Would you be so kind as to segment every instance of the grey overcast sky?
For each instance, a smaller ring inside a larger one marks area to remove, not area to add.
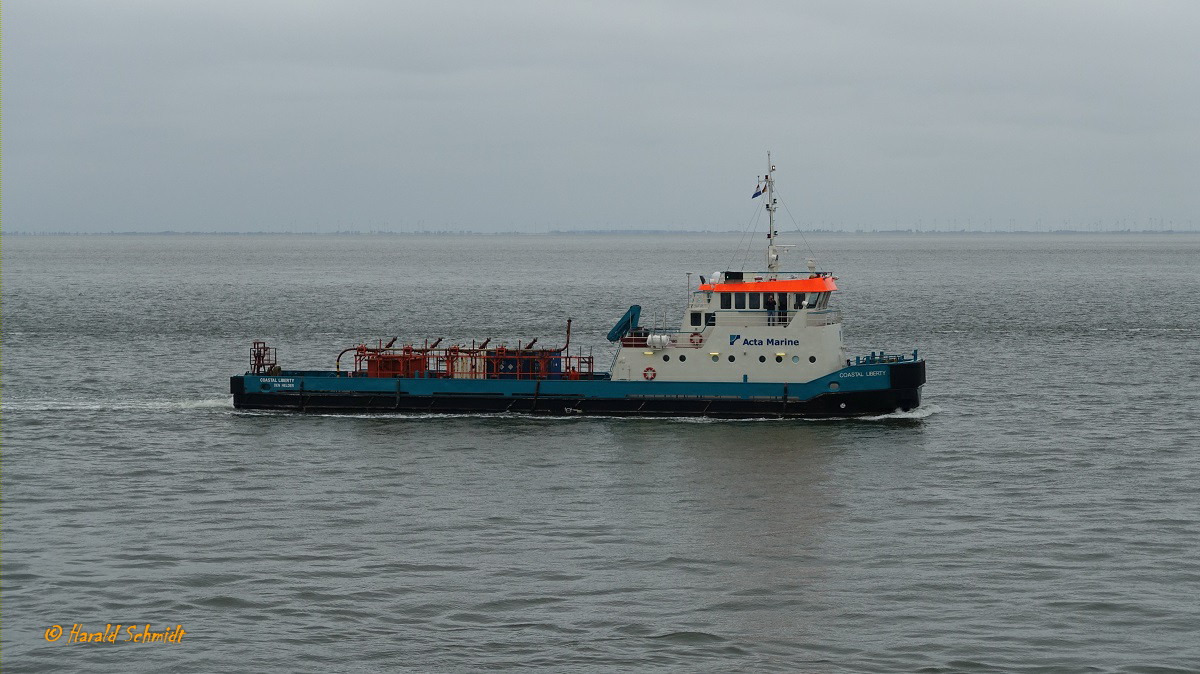
[[[754,214],[751,193],[772,149],[782,200],[803,227],[1020,229],[1173,223],[1176,229],[1200,229],[1200,2],[1103,0],[687,2],[498,2],[301,1],[19,0],[5,3],[3,15],[4,229],[11,231],[227,231],[657,229],[741,230]]]

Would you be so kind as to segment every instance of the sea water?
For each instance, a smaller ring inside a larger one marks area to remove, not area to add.
[[[823,421],[395,416],[304,416],[233,411],[227,379],[248,369],[250,341],[268,340],[285,368],[329,369],[340,350],[364,340],[485,339],[561,344],[569,316],[573,341],[605,367],[613,352],[603,336],[631,303],[643,305],[643,323],[677,324],[695,274],[763,266],[758,241],[741,257],[737,235],[9,236],[3,240],[3,663],[7,671],[460,671],[486,669],[728,671],[1195,671],[1200,656],[1200,234],[1024,235],[794,235],[787,265],[801,270],[808,256],[836,275],[849,355],[918,350],[929,362],[921,409],[872,419]],[[178,641],[125,641],[135,633],[177,630]],[[116,631],[115,643],[80,641],[78,635]]]

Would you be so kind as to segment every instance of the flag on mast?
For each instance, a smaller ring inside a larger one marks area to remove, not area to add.
[[[763,194],[764,190],[765,189],[763,185],[758,185],[760,186],[756,186],[756,189],[751,198],[756,198]]]

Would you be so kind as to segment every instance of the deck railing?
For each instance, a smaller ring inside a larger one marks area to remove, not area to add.
[[[620,342],[622,347],[637,348],[650,348],[654,349],[667,348],[699,348],[702,344],[701,328],[697,328],[696,332],[658,329],[649,330],[646,334],[635,335],[631,334],[621,338]]]
[[[716,324],[723,326],[733,325],[738,326],[760,327],[779,326],[790,326],[797,316],[804,312],[805,325],[811,327],[817,327],[836,324],[842,321],[841,311],[837,309],[811,310],[806,311],[795,309],[772,312],[768,310],[738,310],[717,310],[716,315]]]
[[[806,325],[810,327],[816,327],[837,324],[842,322],[842,315],[839,309],[825,309],[821,310],[811,311],[806,315]]]
[[[251,349],[250,372],[254,374],[271,374],[278,373],[277,356],[275,347],[268,347],[265,341],[254,341]]]
[[[715,311],[714,325],[720,327],[760,327],[789,326],[803,314],[806,327],[818,327],[842,323],[842,315],[839,309],[808,310],[792,309],[781,311],[775,311],[756,309],[728,309]],[[665,346],[678,347],[699,346],[693,336],[710,326],[700,325],[688,330],[668,330],[660,328],[648,328],[648,333],[643,335],[629,334],[621,339],[622,345],[628,347],[659,347]],[[655,336],[663,336],[668,342],[655,344]]]
[[[493,349],[464,348],[455,346],[443,348],[415,348],[411,346],[392,348],[372,348],[360,346],[355,351],[353,376],[372,377],[437,378],[458,379],[525,379],[532,380],[591,379],[595,377],[594,357],[577,350],[573,356],[557,349],[515,349],[500,347]]]
[[[910,355],[904,354],[889,354],[882,351],[876,352],[872,352],[867,356],[856,356],[854,360],[854,365],[865,365],[891,363],[916,362],[919,358],[918,350],[914,349]]]

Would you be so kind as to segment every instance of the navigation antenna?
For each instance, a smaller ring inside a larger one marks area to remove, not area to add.
[[[768,150],[768,172],[764,178],[766,185],[766,193],[767,197],[766,206],[769,215],[767,256],[767,270],[772,273],[779,272],[779,257],[781,253],[795,246],[789,245],[778,245],[774,243],[779,234],[775,229],[775,213],[778,207],[778,201],[774,196],[774,179],[773,174],[776,167],[771,161],[771,154]]]

